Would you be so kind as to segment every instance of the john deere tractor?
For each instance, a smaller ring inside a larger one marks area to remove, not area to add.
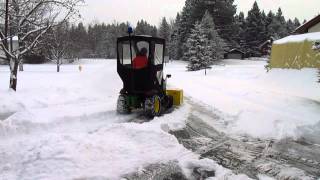
[[[172,90],[170,91],[166,89],[166,80],[172,76],[170,75],[163,76],[165,45],[165,40],[160,38],[145,36],[131,36],[129,31],[129,36],[119,37],[117,40],[117,71],[123,82],[123,89],[121,89],[117,104],[117,112],[121,114],[128,114],[137,109],[143,109],[145,114],[150,117],[159,116],[173,107],[174,102],[181,101],[183,99],[174,99],[176,91]],[[146,57],[146,66],[138,69],[134,67],[134,62],[135,58],[142,49],[147,50]]]

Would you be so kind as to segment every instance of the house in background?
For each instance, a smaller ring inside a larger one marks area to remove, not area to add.
[[[259,50],[262,56],[269,56],[271,54],[271,50],[274,39],[272,38],[270,38],[270,39],[264,42],[259,46]]]
[[[294,32],[294,35],[289,36],[279,40],[275,41],[272,46],[270,65],[271,68],[288,68],[292,69],[313,68],[320,68],[320,51],[318,50],[318,46],[320,43],[320,15],[317,16],[296,29]]]
[[[318,45],[320,42],[320,32],[315,32],[313,33],[308,33],[296,35],[292,35],[276,41],[273,43],[270,64],[270,68],[288,68],[292,69],[313,68],[320,68],[320,52],[318,49]]]
[[[304,24],[296,29],[293,34],[302,34],[307,33],[320,32],[320,15],[317,16]]]
[[[238,49],[233,49],[229,51],[224,54],[224,59],[241,59],[241,60],[245,58],[245,53],[242,51]]]

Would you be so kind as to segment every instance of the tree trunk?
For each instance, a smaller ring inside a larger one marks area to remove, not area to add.
[[[3,41],[4,45],[6,49],[10,49],[8,47],[8,39],[7,41],[9,26],[9,0],[6,0],[5,3],[5,22],[4,33],[5,39]],[[10,58],[8,54],[6,53],[7,62],[10,63]]]
[[[10,86],[9,88],[14,90],[15,92],[17,89],[17,80],[18,68],[19,64],[17,59],[11,59],[10,64],[10,72],[11,70],[10,79]]]
[[[19,64],[19,71],[24,71],[24,69],[23,64],[24,64],[22,59]]]
[[[58,59],[57,62],[57,72],[60,72],[60,59]]]

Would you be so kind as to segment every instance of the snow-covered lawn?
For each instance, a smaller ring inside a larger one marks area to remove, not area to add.
[[[264,68],[266,61],[253,61],[225,60],[222,65],[216,66],[209,70],[207,76],[204,75],[204,71],[192,72],[186,72],[185,66],[185,62],[175,62],[168,65],[168,73],[173,75],[170,81],[170,85],[184,89],[186,96],[191,98],[194,101],[202,102],[209,109],[220,115],[221,119],[214,122],[206,122],[209,124],[229,134],[241,135],[245,134],[256,137],[281,139],[287,137],[299,138],[303,137],[309,140],[320,144],[320,84],[318,83],[317,70],[313,69],[294,70],[274,69],[267,73]],[[198,116],[205,116],[200,114]]]
[[[83,63],[83,72],[78,72],[78,65],[63,65],[61,73],[56,73],[54,65],[47,64],[43,65],[25,65],[25,72],[19,73],[18,92],[7,91],[9,75],[8,66],[0,66],[0,179],[8,180],[17,179],[55,179],[118,179],[124,175],[142,170],[147,165],[172,161],[177,161],[188,176],[194,166],[208,166],[216,170],[216,177],[221,179],[227,176],[233,178],[245,178],[245,176],[237,176],[210,160],[198,160],[199,156],[181,146],[173,135],[169,135],[168,131],[183,128],[190,108],[187,104],[172,113],[142,124],[134,123],[137,115],[121,116],[117,115],[115,111],[117,96],[122,84],[116,72],[116,61],[97,61]],[[182,63],[176,63],[169,66],[170,71],[178,70],[173,73],[172,85],[180,86],[177,80],[185,75],[191,78],[191,74],[184,72]],[[192,86],[186,86],[186,93],[191,95]],[[190,83],[189,78],[185,78],[186,84]]]

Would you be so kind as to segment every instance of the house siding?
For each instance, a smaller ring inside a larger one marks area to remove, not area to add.
[[[309,33],[316,32],[320,32],[320,22],[318,23],[314,26],[313,26],[309,29],[308,30]]]
[[[227,55],[227,59],[242,59],[242,54],[235,53],[231,53]]]

